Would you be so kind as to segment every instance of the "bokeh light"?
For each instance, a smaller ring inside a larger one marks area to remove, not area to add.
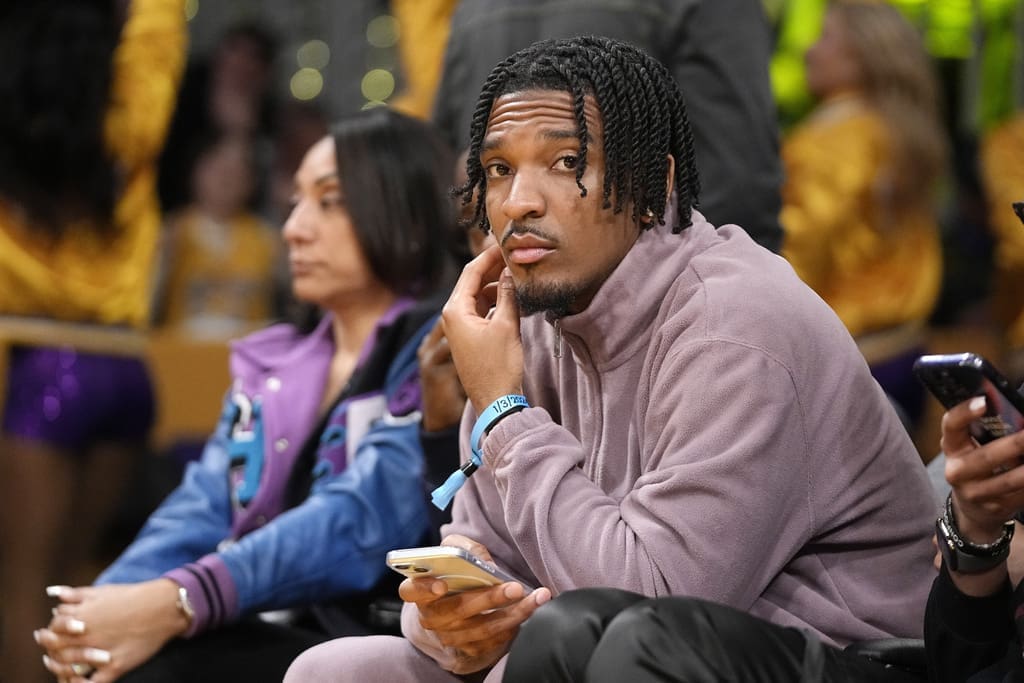
[[[362,80],[361,87],[361,91],[365,99],[371,101],[383,101],[392,95],[395,89],[395,79],[392,73],[384,69],[372,69],[365,74]]]
[[[301,68],[309,68],[319,70],[324,69],[328,64],[330,60],[330,49],[327,43],[321,40],[315,39],[307,42],[298,48],[296,55],[297,64]]]
[[[305,67],[298,70],[292,77],[290,83],[290,89],[292,96],[299,100],[311,100],[317,97],[323,91],[323,76],[317,69]]]
[[[366,35],[368,43],[374,47],[381,48],[389,48],[394,46],[398,43],[400,32],[399,23],[397,19],[390,15],[384,14],[376,17],[369,22],[367,26]]]

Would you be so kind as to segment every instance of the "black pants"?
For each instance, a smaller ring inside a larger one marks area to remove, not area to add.
[[[727,681],[769,683],[817,683],[860,682],[921,683],[923,676],[900,671],[827,645],[800,630],[782,627],[729,607],[691,598],[673,597],[654,599],[615,589],[586,589],[565,593],[536,612],[522,628],[511,649],[503,681],[514,683],[581,682],[669,682],[706,683]]]
[[[288,666],[301,652],[329,639],[326,634],[252,620],[210,631],[191,639],[176,639],[171,641],[159,652],[141,666],[119,679],[117,683],[224,683],[243,680],[247,683],[281,683]]]

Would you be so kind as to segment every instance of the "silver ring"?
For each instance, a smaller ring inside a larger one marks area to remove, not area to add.
[[[97,670],[94,667],[88,664],[80,663],[74,663],[69,666],[76,676],[88,678]]]

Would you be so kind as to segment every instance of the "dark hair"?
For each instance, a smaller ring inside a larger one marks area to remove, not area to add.
[[[631,203],[634,220],[649,209],[660,224],[664,224],[667,195],[668,154],[675,160],[675,187],[680,211],[672,231],[677,233],[690,224],[690,210],[698,205],[699,181],[694,160],[693,139],[682,96],[673,77],[661,63],[628,43],[595,36],[540,41],[500,62],[486,79],[472,119],[466,184],[456,189],[464,205],[471,202],[475,191],[479,192],[472,222],[486,232],[490,229],[485,210],[486,179],[478,157],[494,101],[505,94],[532,89],[567,91],[573,99],[580,151],[575,177],[583,197],[587,193],[581,181],[587,166],[587,127],[584,115],[584,97],[592,94],[603,119],[605,168],[602,199],[604,208],[612,208],[610,197],[615,193],[614,212],[619,214],[627,203]]]
[[[3,2],[0,15],[0,135],[0,195],[23,210],[32,227],[58,239],[73,220],[88,220],[96,231],[113,231],[113,211],[119,183],[114,164],[104,142],[104,122],[110,95],[113,55],[119,35],[120,19],[111,0],[35,0],[31,2]]]
[[[421,295],[431,289],[445,273],[446,259],[445,239],[454,222],[454,208],[448,194],[454,155],[430,124],[383,107],[377,107],[350,115],[337,122],[331,129],[335,144],[339,178],[357,238],[376,277],[397,294]]]

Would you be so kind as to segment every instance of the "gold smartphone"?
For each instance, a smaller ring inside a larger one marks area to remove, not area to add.
[[[462,548],[447,546],[434,546],[389,551],[386,557],[387,566],[408,578],[430,577],[444,580],[448,584],[449,592],[453,593],[512,582],[523,583],[497,567],[478,558]],[[527,591],[532,590],[524,584]]]

